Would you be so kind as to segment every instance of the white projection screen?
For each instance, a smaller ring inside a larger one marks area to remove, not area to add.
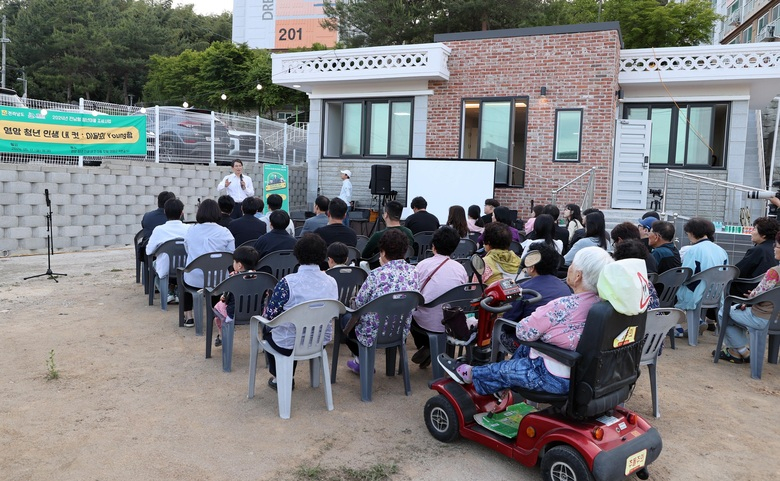
[[[409,205],[414,197],[421,196],[425,198],[428,204],[427,210],[436,216],[442,224],[446,223],[450,205],[460,205],[467,211],[469,206],[473,204],[483,209],[485,199],[494,198],[495,160],[459,159],[409,159],[407,165],[407,189],[406,208],[404,212],[404,218],[412,213]]]

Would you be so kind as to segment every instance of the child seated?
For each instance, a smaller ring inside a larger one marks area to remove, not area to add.
[[[220,335],[221,329],[223,323],[233,322],[233,318],[235,310],[235,299],[232,293],[228,292],[222,294],[220,301],[214,306],[213,310],[215,315],[214,322],[217,328],[217,335],[214,343],[215,347],[220,347],[222,343]],[[233,256],[232,275],[244,273],[248,271],[253,271],[259,260],[259,253],[251,246],[241,246],[235,250]]]

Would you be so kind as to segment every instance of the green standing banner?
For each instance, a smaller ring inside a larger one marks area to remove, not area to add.
[[[2,106],[0,110],[0,151],[9,153],[80,156],[135,155],[146,155],[146,115],[125,116],[97,115],[85,112],[53,111]]]
[[[281,196],[283,200],[282,210],[289,212],[289,195],[288,168],[286,165],[272,164],[264,164],[263,169],[263,181],[265,196],[266,200],[268,195],[277,194]],[[266,206],[266,213],[268,211]]]

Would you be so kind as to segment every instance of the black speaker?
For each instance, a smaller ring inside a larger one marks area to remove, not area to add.
[[[391,165],[383,165],[375,164],[371,166],[371,178],[369,186],[372,195],[386,195],[390,193],[391,189]]]

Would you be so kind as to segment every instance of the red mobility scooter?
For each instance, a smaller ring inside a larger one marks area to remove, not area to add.
[[[659,456],[663,445],[658,431],[636,413],[620,405],[630,397],[639,373],[642,341],[644,337],[646,313],[630,316],[617,313],[609,302],[603,301],[591,307],[577,351],[570,351],[537,341],[525,344],[571,367],[571,387],[568,394],[561,395],[523,390],[508,391],[501,397],[477,394],[472,384],[462,385],[448,378],[432,381],[429,387],[439,393],[427,401],[424,410],[425,423],[432,436],[442,442],[452,442],[461,436],[489,447],[529,467],[541,463],[543,479],[550,481],[613,481],[635,476],[643,480],[649,477],[647,466]],[[511,307],[507,301],[520,297],[523,291],[514,281],[505,278],[490,285],[479,302],[479,323],[488,323],[479,327],[476,349],[487,346],[485,336],[492,336],[492,360],[496,359],[499,347],[498,334],[502,325],[513,325],[511,321],[496,318]],[[548,406],[538,409],[521,402],[523,399]]]

